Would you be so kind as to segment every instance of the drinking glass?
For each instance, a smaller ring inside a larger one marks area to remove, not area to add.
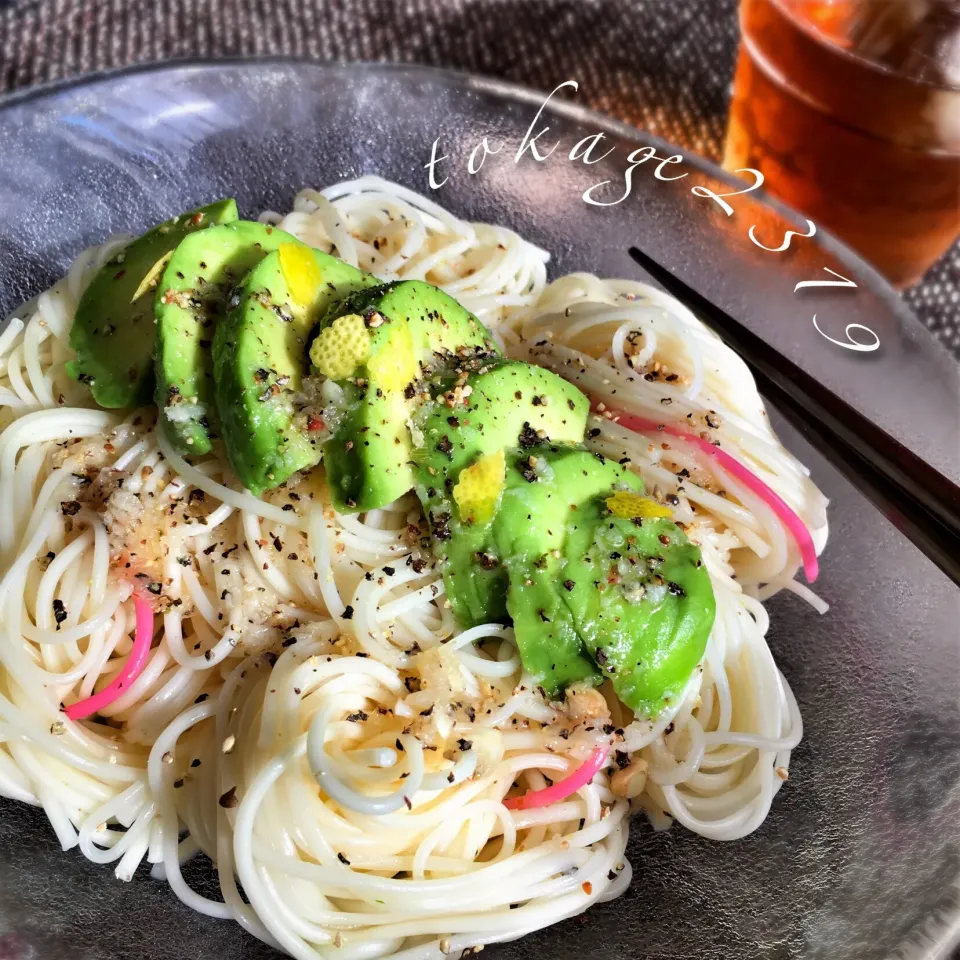
[[[914,283],[960,234],[960,2],[956,0],[742,0],[740,11],[741,37],[724,157],[726,169],[756,168],[765,175],[764,187],[849,244],[900,288]]]

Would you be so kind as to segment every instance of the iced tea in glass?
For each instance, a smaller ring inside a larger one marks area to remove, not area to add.
[[[898,286],[913,284],[960,234],[960,0],[741,0],[741,38],[724,159],[726,169],[752,167],[764,173],[766,188],[853,247]]]

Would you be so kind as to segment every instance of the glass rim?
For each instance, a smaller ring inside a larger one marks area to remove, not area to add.
[[[827,47],[833,52],[852,63],[895,80],[903,81],[917,88],[924,88],[935,92],[960,93],[960,84],[942,84],[911,76],[888,65],[868,58],[841,46],[835,42],[826,34],[819,31],[811,24],[797,15],[791,8],[791,0],[765,0],[775,7],[801,31],[821,46]],[[751,0],[741,0],[741,12],[745,3]]]

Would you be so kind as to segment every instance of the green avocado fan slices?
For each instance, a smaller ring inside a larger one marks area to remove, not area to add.
[[[211,430],[218,428],[219,421],[215,401],[212,346],[216,325],[223,318],[231,291],[254,266],[282,243],[297,243],[294,237],[275,227],[255,222],[239,220],[187,235],[174,250],[157,288],[155,303],[156,329],[155,371],[156,383],[155,399],[166,434],[177,451],[185,456],[206,454],[211,448]]]
[[[526,674],[552,698],[574,684],[597,685],[608,679],[620,700],[637,713],[653,717],[680,697],[702,656],[714,621],[716,600],[700,552],[662,504],[645,497],[639,476],[583,446],[590,401],[580,390],[547,369],[503,357],[483,323],[443,291],[419,279],[385,283],[331,255],[315,250],[273,226],[238,220],[235,201],[226,199],[175,218],[141,235],[99,271],[81,299],[69,338],[76,355],[68,364],[68,374],[86,384],[101,407],[130,407],[156,399],[161,428],[181,455],[205,455],[219,436],[238,479],[257,496],[323,461],[334,506],[343,513],[383,507],[414,488],[422,503],[451,609],[463,629],[486,622],[511,622]]]
[[[381,508],[409,491],[414,484],[412,439],[408,423],[420,398],[419,386],[425,377],[463,362],[465,358],[496,357],[500,353],[485,327],[472,314],[444,292],[422,280],[393,282],[357,292],[335,305],[324,318],[311,348],[311,359],[319,372],[337,381],[346,394],[345,414],[324,451],[324,464],[335,505],[343,513]]]
[[[476,464],[481,458],[500,450],[529,449],[547,439],[574,444],[582,439],[588,411],[586,396],[552,372],[520,361],[493,359],[464,374],[448,374],[429,383],[432,401],[425,403],[415,418],[422,444],[414,450],[416,489],[435,535],[435,551],[444,571],[448,598],[459,622],[466,626],[506,618],[506,593],[501,571],[485,568],[479,559],[489,548],[491,518],[485,525],[463,516],[452,494],[463,470]]]
[[[322,430],[315,434],[297,398],[309,369],[308,345],[311,332],[331,303],[363,287],[376,285],[376,279],[339,259],[297,242],[283,245],[263,258],[247,275],[236,294],[225,317],[216,325],[213,342],[214,384],[221,433],[231,464],[244,486],[256,495],[283,483],[295,473],[318,464],[322,454]]]
[[[214,225],[237,221],[237,209],[234,199],[225,199],[184,213],[153,228],[134,240],[101,268],[81,296],[70,333],[70,345],[76,355],[67,364],[67,374],[89,387],[95,401],[104,408],[125,408],[149,403],[153,396],[154,302],[154,289],[174,249],[185,237]]]
[[[692,673],[703,656],[715,616],[715,599],[710,579],[698,549],[672,520],[660,517],[627,517],[614,514],[601,496],[583,505],[568,522],[563,550],[563,576],[571,585],[564,598],[577,630],[589,652],[623,703],[638,713],[654,716],[681,696]]]

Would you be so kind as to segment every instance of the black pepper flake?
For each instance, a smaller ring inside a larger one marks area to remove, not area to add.
[[[465,752],[471,750],[472,746],[472,741],[461,738],[457,741],[460,751]]]
[[[404,795],[403,799],[406,806],[408,810],[412,810],[412,803],[409,797],[405,796]]]
[[[571,591],[575,588],[576,584],[572,579],[568,579],[563,582],[564,587],[567,591]]]
[[[616,751],[614,756],[617,765],[619,769],[625,769],[630,763],[630,758],[628,753],[624,751]]]
[[[665,534],[659,534],[658,537],[659,542],[664,545],[669,545],[671,541],[669,536]]]
[[[431,705],[431,706],[422,711],[418,714],[422,717],[429,717],[432,713],[435,705]]]
[[[402,743],[398,737],[395,742],[396,749],[400,752],[404,752],[405,749]]]
[[[449,529],[450,514],[447,512],[433,514],[432,523],[432,527],[433,537],[439,541],[448,541],[451,537],[451,533]]]
[[[593,428],[588,431],[587,436],[592,439],[595,438],[601,434],[600,428]]]
[[[57,625],[56,629],[59,630],[62,623],[68,618],[68,614],[63,603],[60,599],[54,599],[52,604],[53,608],[54,616]]]
[[[524,422],[523,426],[518,436],[518,445],[523,449],[528,449],[536,445],[540,442],[537,434],[529,422]]]
[[[347,605],[343,611],[342,618],[346,620],[352,620],[354,613],[354,609],[351,605]]]
[[[158,596],[162,593],[162,585],[158,582],[152,582],[146,585],[146,589],[151,593]]]
[[[686,596],[686,592],[678,583],[669,580],[667,583],[668,590],[671,594],[682,598]]]
[[[395,568],[391,566],[384,566],[382,569],[384,573],[388,576],[393,576],[395,573]]]
[[[364,711],[360,710],[347,716],[346,720],[350,722],[362,722],[368,720],[368,715]]]
[[[61,505],[61,511],[64,516],[74,516],[80,511],[81,505],[77,500],[63,502]]]
[[[608,658],[603,649],[598,647],[594,654],[594,660],[598,665],[602,665],[606,663]]]
[[[177,556],[177,563],[184,567],[190,567],[192,564],[192,558],[188,556]]]
[[[236,785],[220,796],[218,802],[220,806],[227,809],[234,808],[239,805],[239,801],[236,795]]]
[[[417,693],[421,688],[421,683],[419,678],[411,676],[404,678],[404,684],[409,693]]]
[[[674,722],[671,721],[664,730],[664,736],[669,736],[674,730],[675,726]]]
[[[346,865],[350,865],[350,861],[341,853],[339,851],[337,855],[339,860],[339,861]]]

